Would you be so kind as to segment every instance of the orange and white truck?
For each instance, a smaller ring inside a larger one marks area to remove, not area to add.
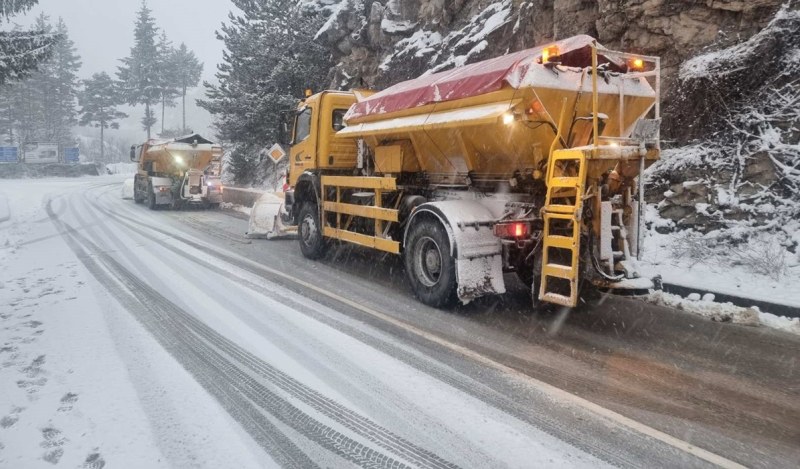
[[[132,146],[130,150],[130,160],[137,163],[137,171],[133,183],[133,198],[136,203],[146,203],[149,208],[154,210],[160,207],[168,207],[176,209],[189,205],[201,206],[206,208],[219,206],[222,201],[222,188],[219,176],[212,171],[214,161],[219,161],[223,154],[223,148],[197,134],[166,140],[151,139],[140,145]]]

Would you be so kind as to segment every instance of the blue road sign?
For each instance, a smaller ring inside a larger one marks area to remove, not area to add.
[[[0,163],[19,163],[19,151],[18,147],[0,147]]]
[[[80,150],[76,146],[72,148],[64,148],[64,157],[65,163],[71,164],[75,164],[79,163],[80,159]]]

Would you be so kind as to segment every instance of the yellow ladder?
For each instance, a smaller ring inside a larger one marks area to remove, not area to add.
[[[587,167],[586,156],[582,150],[557,150],[552,152],[548,163],[547,176],[547,195],[543,212],[544,222],[543,250],[541,282],[539,300],[569,307],[577,307],[581,226],[581,219]],[[567,166],[570,170],[565,173]]]

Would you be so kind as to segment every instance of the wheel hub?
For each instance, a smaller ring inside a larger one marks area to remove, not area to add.
[[[300,231],[301,237],[305,245],[310,245],[311,241],[317,230],[316,224],[314,219],[310,216],[306,216],[303,220],[300,227]]]
[[[429,287],[434,287],[439,281],[441,276],[442,264],[442,255],[438,244],[431,237],[423,237],[417,245],[414,265],[417,277],[424,286]]]
[[[437,251],[433,249],[429,249],[425,254],[425,261],[426,267],[429,272],[437,274],[440,272],[441,264],[441,260]]]

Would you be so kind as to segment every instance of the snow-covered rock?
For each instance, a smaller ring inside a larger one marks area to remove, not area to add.
[[[796,78],[800,75],[800,11],[796,2],[779,10],[765,28],[746,41],[700,55],[684,63],[680,68],[681,95],[667,108],[672,117],[690,123],[676,139],[685,145],[665,151],[661,160],[649,168],[649,200],[658,210],[647,219],[651,229],[664,233],[675,230],[690,230],[692,240],[683,237],[688,251],[705,252],[708,256],[729,258],[732,262],[763,263],[766,267],[758,269],[778,279],[795,260],[800,247],[796,238],[797,222],[800,217],[800,85]],[[667,219],[668,223],[660,222],[657,218]],[[673,246],[680,250],[681,241]]]
[[[663,56],[666,67],[666,84],[674,83],[678,64],[694,56],[708,46],[727,47],[755,34],[767,24],[785,0],[698,2],[694,0],[656,1],[626,0],[493,0],[380,0],[302,0],[330,14],[330,20],[316,36],[330,48],[339,63],[331,75],[333,87],[356,86],[384,87],[402,79],[414,77],[434,68],[444,68],[534,46],[580,34],[594,35],[605,45]],[[406,40],[415,35],[419,38],[441,38],[434,44],[429,40],[410,42]]]

